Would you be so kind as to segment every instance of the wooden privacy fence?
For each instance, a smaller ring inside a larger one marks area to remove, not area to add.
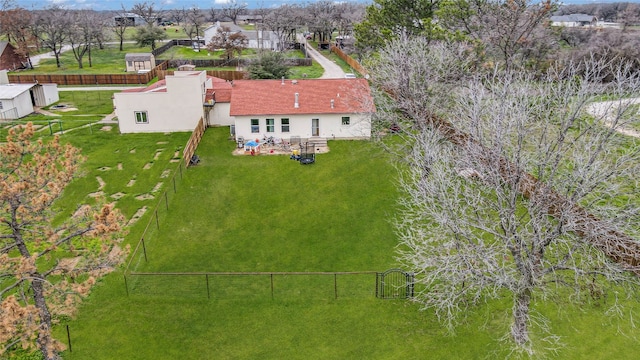
[[[366,69],[356,60],[351,57],[345,53],[338,47],[334,46],[336,45],[331,45],[331,51],[335,53],[339,57],[343,60],[350,66],[358,72],[363,75],[366,75],[367,73]]]
[[[188,164],[200,142],[205,131],[204,119],[201,117],[196,127],[192,133],[190,138],[187,143],[183,151],[183,161]]]
[[[9,78],[10,83],[26,83],[30,84],[35,83],[54,83],[60,85],[70,85],[74,86],[83,85],[127,85],[146,84],[156,77],[160,71],[166,70],[168,64],[165,60],[148,72],[140,74],[135,73],[113,74],[30,74],[19,75],[10,73]]]

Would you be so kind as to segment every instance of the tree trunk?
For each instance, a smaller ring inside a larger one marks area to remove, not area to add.
[[[44,294],[44,288],[43,286],[44,280],[40,274],[37,272],[33,274],[34,280],[32,280],[31,287],[33,291],[33,296],[35,305],[38,310],[40,318],[40,323],[37,342],[45,360],[56,360],[58,357],[53,346],[53,340],[51,336],[51,315],[47,306]]]
[[[528,330],[529,311],[531,299],[531,290],[527,288],[516,294],[515,295],[513,313],[514,321],[511,330],[512,338],[518,346],[524,347],[530,342]]]
[[[56,51],[54,51],[54,56],[55,54],[57,68],[60,68],[61,67],[60,58],[59,59],[60,54]]]
[[[123,37],[120,38],[119,49],[121,51],[123,51]]]

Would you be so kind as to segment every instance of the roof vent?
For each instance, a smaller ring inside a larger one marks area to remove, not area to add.
[[[281,85],[285,85],[285,78],[286,77],[282,76],[281,81]]]
[[[331,105],[332,110],[334,107],[334,103],[335,103],[334,99],[331,99],[330,103]]]
[[[294,108],[299,108],[299,93],[295,93],[295,97]]]
[[[298,83],[298,81],[296,80],[292,80],[292,84],[294,85]]]

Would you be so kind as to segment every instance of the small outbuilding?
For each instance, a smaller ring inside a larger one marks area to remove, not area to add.
[[[154,54],[150,53],[128,53],[125,55],[126,69],[127,72],[143,72],[152,70],[156,66]]]
[[[47,106],[58,101],[59,99],[57,84],[9,84],[7,78],[6,71],[2,70],[0,73],[0,119],[7,120],[12,120],[21,118],[34,112],[34,106]]]

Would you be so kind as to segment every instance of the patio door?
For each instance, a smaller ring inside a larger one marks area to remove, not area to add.
[[[319,136],[319,119],[312,119],[312,136]]]

